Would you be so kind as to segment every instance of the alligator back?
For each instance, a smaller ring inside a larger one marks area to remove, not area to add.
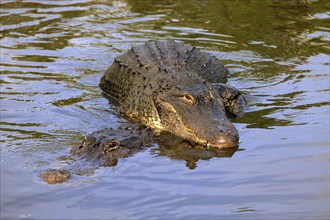
[[[117,67],[125,67],[120,70],[124,72],[123,73],[127,71],[133,74],[136,73],[148,72],[148,76],[156,73],[163,74],[170,72],[186,72],[180,70],[185,70],[190,72],[190,74],[195,74],[200,76],[209,82],[220,83],[226,83],[228,71],[216,58],[208,53],[200,51],[191,45],[171,40],[159,40],[155,42],[148,42],[142,45],[133,47],[125,53],[117,57],[112,65],[107,72],[112,72],[111,70]]]
[[[205,81],[212,83],[227,83],[228,70],[213,56],[207,53],[203,52],[188,44],[171,40],[160,40],[155,42],[149,42],[139,46],[133,47],[125,53],[118,56],[110,67],[105,73],[100,82],[100,88],[108,95],[118,101],[122,107],[124,112],[133,118],[138,117],[138,113],[144,109],[144,105],[150,105],[149,101],[153,93],[161,92],[168,89],[177,84],[193,84]],[[141,108],[137,109],[138,105]]]

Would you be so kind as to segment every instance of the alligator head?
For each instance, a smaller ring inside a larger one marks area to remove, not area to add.
[[[204,85],[202,86],[198,85],[188,88],[177,86],[161,94],[158,94],[155,101],[156,106],[162,127],[162,130],[168,131],[178,136],[198,143],[204,145],[212,147],[234,147],[238,146],[239,136],[237,130],[227,117],[224,101],[217,91],[210,85]]]

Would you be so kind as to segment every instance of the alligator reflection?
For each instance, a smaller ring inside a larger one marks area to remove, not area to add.
[[[166,156],[172,159],[182,160],[186,160],[186,166],[190,169],[196,169],[196,164],[198,160],[208,160],[214,157],[231,157],[238,149],[238,147],[226,148],[210,148],[206,149],[206,147],[183,139],[172,134],[168,132],[163,132],[157,139],[158,146],[157,151],[159,156]]]

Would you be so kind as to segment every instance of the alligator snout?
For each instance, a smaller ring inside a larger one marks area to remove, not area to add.
[[[222,118],[218,118],[211,120],[204,119],[208,122],[204,124],[204,128],[199,121],[190,125],[195,128],[193,137],[201,144],[205,145],[209,147],[224,148],[237,147],[239,144],[239,134],[237,130],[233,124],[223,115]],[[197,129],[196,124],[198,127]]]
[[[218,126],[218,128],[213,128],[211,133],[211,137],[208,137],[207,146],[216,147],[228,148],[229,147],[237,147],[239,143],[239,135],[237,130],[229,121],[226,126],[227,127]]]

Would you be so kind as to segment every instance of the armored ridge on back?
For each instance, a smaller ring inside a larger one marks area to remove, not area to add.
[[[155,42],[149,42],[139,46],[133,47],[125,53],[118,56],[110,67],[105,73],[100,82],[100,87],[105,94],[116,100],[119,110],[132,119],[141,122],[152,129],[156,134],[162,131],[166,131],[188,140],[210,147],[234,147],[238,145],[239,137],[238,132],[231,122],[227,118],[228,113],[235,116],[241,110],[244,102],[240,93],[236,88],[226,86],[228,71],[213,55],[203,52],[188,44],[171,40],[160,40]]]

